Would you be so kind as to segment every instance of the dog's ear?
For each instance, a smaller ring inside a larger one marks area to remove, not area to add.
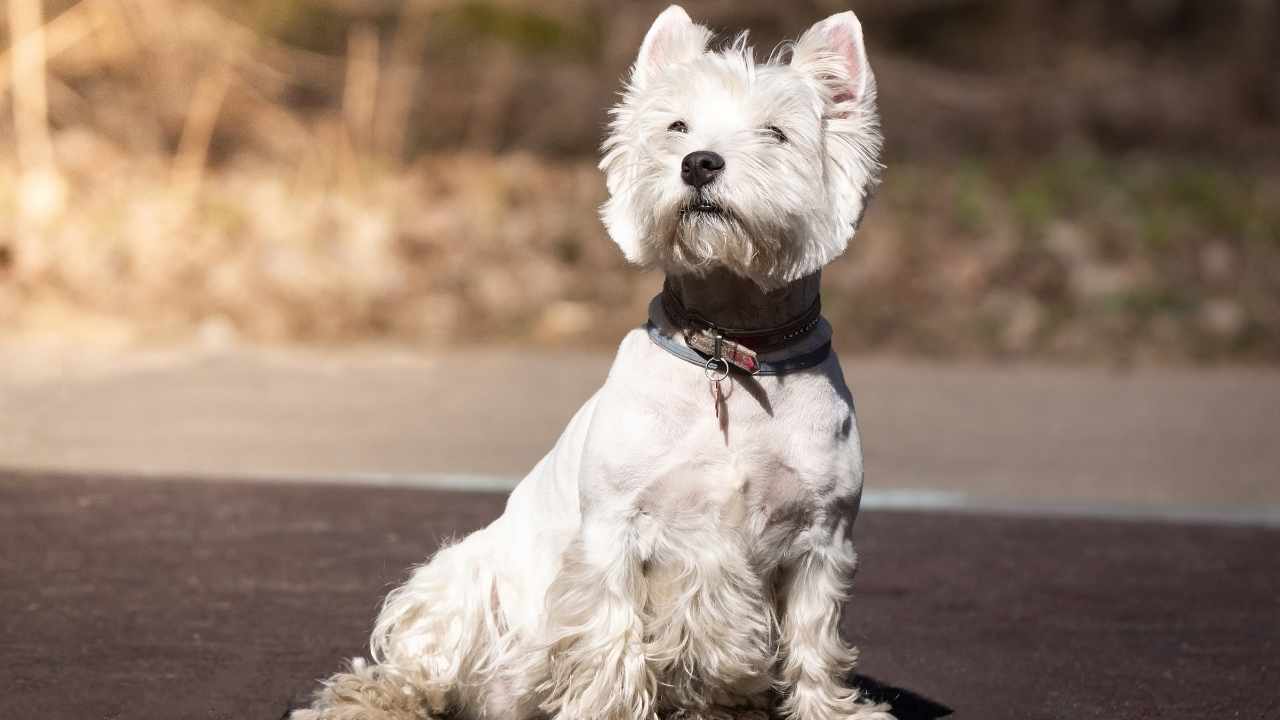
[[[632,71],[631,84],[636,87],[641,87],[664,67],[692,59],[703,53],[713,33],[705,27],[694,23],[684,9],[677,5],[671,5],[658,16],[647,33]]]
[[[812,77],[826,91],[835,116],[846,116],[856,107],[874,99],[875,86],[874,79],[867,57],[860,22],[852,11],[846,11],[829,17],[817,23],[802,35],[793,47],[791,66]]]

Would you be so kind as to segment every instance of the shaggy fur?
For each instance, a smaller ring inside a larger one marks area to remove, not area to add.
[[[387,598],[371,635],[372,666],[359,661],[327,682],[310,709],[295,712],[295,720],[403,720],[448,715],[489,720],[633,720],[736,717],[762,720],[771,711],[796,720],[890,720],[886,707],[865,702],[847,682],[857,655],[837,631],[857,560],[849,537],[862,489],[862,459],[852,401],[834,354],[815,368],[779,377],[727,379],[723,404],[713,407],[703,370],[667,354],[638,329],[625,337],[604,386],[578,411],[554,447],[511,493],[504,513],[489,526],[443,548]],[[878,170],[874,81],[852,12],[823,20],[766,63],[756,64],[743,36],[725,50],[707,50],[710,33],[673,5],[650,28],[614,118],[602,162],[611,196],[601,212],[609,232],[630,260],[664,270],[686,293],[686,301],[705,309],[735,304],[743,317],[767,319],[813,301],[819,268],[845,250]],[[698,191],[680,179],[681,159],[694,150],[713,150],[725,158],[724,172]],[[793,350],[810,351],[830,339],[825,321]],[[695,201],[719,206],[719,214],[686,212]],[[654,319],[665,332],[675,332],[660,311]]]
[[[602,165],[611,196],[601,213],[609,232],[630,261],[670,273],[699,272],[723,266],[770,289],[811,274],[845,251],[879,170],[880,137],[875,106],[875,81],[865,57],[860,26],[852,13],[839,14],[814,26],[793,45],[783,47],[768,64],[757,64],[744,32],[724,51],[706,52],[710,31],[692,23],[678,8],[661,14],[647,37],[620,104],[614,108]],[[688,189],[671,169],[693,150],[714,150],[726,159],[724,177],[705,190],[706,198],[725,209],[723,214],[687,224],[679,211],[688,203]],[[671,124],[685,122],[687,132],[671,132]],[[782,130],[782,142],[769,128]]]

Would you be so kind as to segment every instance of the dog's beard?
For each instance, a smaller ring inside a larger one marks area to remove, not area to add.
[[[781,284],[782,280],[772,281],[786,265],[788,229],[783,225],[753,219],[722,199],[698,193],[663,214],[664,226],[656,236],[667,238],[663,254],[669,266],[679,270],[702,273],[715,267],[723,267],[754,280],[763,285]]]

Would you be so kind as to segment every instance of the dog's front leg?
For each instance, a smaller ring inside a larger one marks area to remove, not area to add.
[[[653,716],[656,681],[645,655],[642,612],[646,590],[642,562],[632,526],[626,517],[587,519],[577,539],[567,548],[560,571],[547,592],[546,656],[546,671],[540,689],[543,710],[562,720],[646,720]]]
[[[871,703],[861,698],[857,689],[850,686],[849,679],[857,659],[857,650],[845,642],[839,633],[840,618],[851,584],[857,561],[856,553],[842,526],[825,540],[820,541],[784,568],[780,598],[784,604],[781,631],[782,651],[780,675],[785,686],[781,711],[784,716],[796,720],[832,720],[850,718],[861,720],[894,720],[887,705]]]

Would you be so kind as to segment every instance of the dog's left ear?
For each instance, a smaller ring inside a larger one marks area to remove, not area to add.
[[[631,84],[638,88],[642,87],[663,67],[693,59],[704,52],[712,34],[708,28],[694,23],[684,9],[677,5],[671,5],[657,17],[645,37],[637,59],[632,69]]]
[[[825,90],[834,115],[846,116],[856,107],[874,99],[875,83],[867,56],[860,22],[852,11],[846,11],[829,17],[817,23],[802,35],[795,44],[790,65],[813,78]]]

